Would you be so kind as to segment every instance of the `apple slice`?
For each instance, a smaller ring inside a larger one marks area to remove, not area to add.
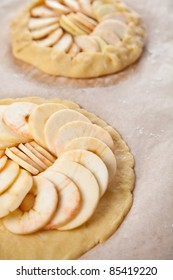
[[[97,42],[99,46],[101,51],[104,51],[108,44],[100,37],[96,35],[92,34],[91,33],[92,38]]]
[[[81,36],[76,36],[74,39],[75,43],[84,51],[93,52],[99,52],[100,50],[99,46],[95,40],[90,36],[84,35],[79,35]]]
[[[58,13],[56,11],[49,9],[46,7],[42,5],[43,6],[39,6],[32,8],[31,13],[32,16],[35,17],[47,18],[48,17],[57,17],[58,15]]]
[[[75,35],[79,35],[86,34],[86,32],[82,29],[73,23],[73,22],[69,17],[69,16],[62,15],[60,21],[60,26],[64,29],[71,34],[75,36]]]
[[[37,156],[28,149],[27,146],[26,146],[22,144],[21,143],[18,147],[21,151],[31,159],[31,161],[35,163],[35,167],[34,165],[32,165],[40,171],[42,171],[46,169],[47,169],[48,166],[43,162],[45,161],[40,160]]]
[[[60,230],[70,230],[80,226],[88,220],[93,214],[98,204],[100,195],[99,188],[98,184],[93,174],[86,168],[79,164],[75,162],[65,161],[58,161],[58,160],[52,165],[51,170],[62,173],[70,178],[78,187],[81,195],[82,203],[80,210],[77,214],[73,219],[63,226],[58,229]]]
[[[47,37],[41,40],[37,40],[37,42],[40,46],[45,47],[50,47],[56,44],[62,36],[63,34],[63,30],[60,28],[59,28],[56,30]]]
[[[95,31],[100,30],[108,30],[113,32],[121,39],[123,39],[125,35],[127,29],[127,25],[122,22],[119,21],[114,19],[108,19],[104,21],[100,23],[99,23],[95,29]]]
[[[29,143],[33,148],[43,156],[49,160],[49,161],[53,163],[56,159],[53,155],[52,155],[45,149],[36,143],[36,142],[33,141]]]
[[[92,7],[90,1],[91,0],[78,0],[79,4],[80,7],[82,12],[87,15],[92,17]]]
[[[75,14],[76,20],[77,20],[82,24],[86,26],[86,27],[92,31],[97,25],[97,22],[93,19],[79,12]]]
[[[58,23],[54,23],[56,24],[53,24],[49,26],[39,29],[31,31],[32,37],[32,38],[36,40],[41,39],[47,36],[59,28],[59,24]]]
[[[62,174],[55,171],[51,171],[51,168],[44,172],[40,174],[40,175],[49,180],[54,184],[57,189],[59,196],[59,204],[54,216],[48,225],[46,225],[45,229],[54,229],[59,227],[65,224],[74,218],[79,211],[81,206],[81,199],[79,190],[72,180],[70,179],[66,176]]]
[[[74,43],[73,43],[69,51],[69,54],[73,57],[75,57],[80,51],[80,50],[79,46]]]
[[[15,145],[19,143],[24,143],[28,141],[28,139],[23,137],[18,134],[18,135],[15,133],[4,123],[3,118],[4,112],[7,110],[8,106],[2,105],[0,105],[0,137],[1,149],[6,147],[11,143],[13,145]]]
[[[16,163],[31,173],[31,174],[36,175],[39,173],[39,170],[35,168],[24,160],[19,157],[15,154],[14,148],[7,148],[5,152],[6,155]]]
[[[75,12],[79,11],[80,9],[78,2],[74,0],[63,0],[64,4],[66,4],[66,6],[70,8],[70,10],[74,11]]]
[[[3,223],[6,228],[11,232],[17,234],[28,234],[33,233],[45,227],[45,226],[51,219],[54,214],[57,207],[58,199],[58,195],[54,185],[49,181],[44,178],[38,176],[34,177],[33,176],[34,182],[35,202],[33,208],[28,211],[24,212],[23,212],[19,209],[18,209],[3,219]]]
[[[58,23],[59,19],[55,17],[56,18],[51,17],[53,18],[30,18],[29,23],[28,25],[30,30],[35,30],[45,27],[49,26],[55,23]]]
[[[57,1],[51,0],[45,0],[45,4],[50,8],[56,11],[60,14],[62,14],[69,13],[70,11],[70,9]]]
[[[56,150],[55,143],[56,145],[55,139],[56,141],[56,135],[59,129],[64,125],[72,121],[77,121],[79,120],[85,122],[91,123],[91,121],[86,117],[82,114],[74,110],[69,109],[65,109],[54,113],[48,120],[45,125],[44,132],[44,134],[47,146],[49,150],[50,151],[54,154],[56,154]]]
[[[0,173],[0,194],[1,194],[7,190],[10,187],[17,177],[19,173],[19,165],[14,162],[10,160],[8,160],[5,165],[5,166],[1,172]]]
[[[17,178],[10,188],[4,193],[1,195],[0,196],[0,218],[7,216],[9,213],[15,211],[19,206],[23,200],[24,198],[31,188],[33,184],[33,180],[31,174],[24,170],[20,170],[20,172]]]
[[[96,138],[90,137],[78,137],[80,138],[76,138],[66,144],[62,152],[62,154],[65,152],[78,149],[83,149],[94,153],[102,159],[102,160],[105,164],[107,168],[109,176],[109,181],[111,181],[115,176],[117,168],[117,164],[115,156],[111,149],[103,142]]]
[[[38,160],[36,161],[40,162],[41,161],[42,163],[42,167],[43,165],[45,170],[46,169],[52,165],[52,162],[44,156],[34,148],[32,147],[34,146],[30,145],[30,143],[26,143],[25,146],[35,157],[37,157]]]
[[[100,196],[102,197],[106,190],[108,185],[108,171],[106,166],[102,160],[96,155],[93,153],[89,151],[83,150],[73,150],[63,153],[58,159],[58,160],[63,161],[73,161],[78,163],[82,165],[92,172],[92,173],[95,177],[96,178],[100,188]]]
[[[32,137],[29,130],[28,123],[28,119],[33,110],[37,107],[37,105],[33,103],[27,102],[17,102],[8,106],[3,115],[3,120],[7,126],[9,126],[15,133],[21,135],[19,136],[25,137],[29,139],[32,139]]]
[[[124,15],[120,13],[114,12],[112,13],[106,14],[103,18],[102,16],[101,22],[106,20],[109,19],[117,20],[122,22],[126,24],[127,22],[127,21]]]
[[[29,128],[33,137],[36,142],[46,148],[47,148],[44,136],[44,128],[45,124],[51,115],[58,111],[62,109],[66,109],[67,107],[61,104],[51,103],[47,103],[45,104],[39,105],[32,113],[29,118]]]
[[[6,164],[7,162],[7,158],[8,160],[7,155],[6,157],[5,155],[1,157],[0,160],[0,171],[2,171],[2,170]]]
[[[114,32],[108,30],[102,29],[97,30],[99,29],[95,30],[94,31],[92,34],[100,37],[108,44],[110,45],[114,45],[113,46],[120,42],[119,38],[118,37]]]
[[[110,4],[105,4],[98,6],[94,9],[94,13],[98,21],[100,21],[104,16],[117,11],[114,5]]]
[[[80,29],[84,31],[85,32],[81,34],[90,34],[89,33],[91,32],[89,28],[85,25],[81,23],[78,19],[77,15],[73,13],[72,13],[68,15],[68,17],[72,22],[72,23]],[[76,34],[76,35],[80,35],[80,34]]]
[[[73,41],[72,36],[70,34],[66,33],[65,33],[58,42],[58,43],[54,45],[54,49],[55,48],[60,51],[68,52],[72,45]]]
[[[59,129],[59,130],[56,136],[56,152],[58,157],[62,151],[67,143],[73,139],[75,138],[88,136],[90,137],[94,137],[99,139],[109,146],[113,151],[114,147],[114,143],[111,136],[110,135],[106,130],[97,125],[84,122],[80,121],[75,121],[68,123]]]

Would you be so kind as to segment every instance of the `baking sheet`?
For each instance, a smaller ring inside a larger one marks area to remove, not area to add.
[[[88,110],[96,114],[118,130],[130,147],[136,162],[135,170],[137,178],[134,194],[134,203],[130,212],[118,230],[109,240],[93,249],[81,257],[81,259],[173,259],[173,33],[172,29],[173,23],[173,0],[160,1],[156,0],[149,1],[128,0],[124,1],[142,15],[147,31],[147,44],[143,55],[141,59],[122,73],[101,78],[84,80],[79,80],[51,77],[37,70],[32,67],[13,58],[9,40],[9,25],[18,10],[29,1],[19,0],[0,0],[0,98],[29,96],[58,97],[75,101]]]

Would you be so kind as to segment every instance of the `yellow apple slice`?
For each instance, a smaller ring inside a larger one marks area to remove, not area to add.
[[[60,28],[59,28],[56,30],[47,37],[41,40],[38,40],[36,41],[40,46],[45,47],[50,47],[56,44],[62,36],[63,34],[63,30]]]
[[[93,19],[79,12],[75,14],[75,17],[77,21],[78,21],[85,26],[90,30],[92,31],[97,25],[97,22]]]
[[[106,166],[102,160],[96,155],[93,153],[89,151],[83,150],[74,150],[63,153],[58,159],[58,160],[65,161],[73,161],[78,163],[82,165],[92,172],[92,173],[95,177],[96,178],[99,185],[100,191],[100,196],[103,196],[107,188],[108,184],[108,171]]]
[[[19,209],[18,209],[3,219],[3,223],[6,228],[11,232],[15,234],[28,234],[33,233],[43,228],[51,219],[54,214],[57,207],[58,199],[58,195],[54,185],[49,181],[44,178],[37,176],[33,177],[34,181],[35,202],[32,209],[28,210],[30,211],[23,212]]]
[[[105,4],[98,6],[96,9],[95,7],[94,13],[97,19],[98,20],[100,21],[104,16],[109,14],[113,12],[116,12],[116,9],[114,5],[110,4]]]
[[[74,43],[73,43],[69,51],[69,54],[73,57],[75,57],[80,51],[80,50],[79,46]]]
[[[79,0],[78,3],[79,1],[79,5],[80,7],[82,12],[87,15],[92,17],[92,7],[90,1],[91,0]]]
[[[37,107],[37,105],[33,103],[27,102],[17,102],[8,106],[3,115],[3,119],[6,125],[10,127],[15,133],[20,135],[20,136],[32,139],[32,137],[29,130],[28,123],[28,119],[33,110]]]
[[[62,15],[60,21],[60,26],[65,30],[71,34],[75,36],[75,35],[79,35],[86,34],[86,32],[73,23],[73,22],[69,17],[69,16]]]
[[[104,129],[97,125],[84,122],[80,121],[75,121],[68,123],[59,129],[59,130],[56,136],[56,152],[58,157],[62,151],[67,143],[72,140],[79,137],[85,137],[85,136],[98,138],[111,148],[113,151],[114,149],[114,143],[112,138],[108,132]]]
[[[53,47],[60,51],[68,52],[72,45],[73,41],[72,36],[70,34],[66,33],[60,38],[60,39],[57,44],[53,45],[55,46]]]
[[[104,21],[100,23],[99,23],[95,29],[95,31],[100,30],[108,30],[113,32],[121,39],[123,39],[125,35],[127,27],[127,25],[122,22],[121,22],[117,20],[112,19],[108,19]]]
[[[63,226],[58,229],[61,230],[70,230],[80,226],[86,222],[93,214],[98,204],[100,196],[99,187],[97,182],[93,174],[86,168],[79,164],[75,162],[65,161],[59,161],[57,160],[51,168],[51,169],[64,174],[70,178],[78,187],[81,195],[82,203],[80,210],[77,214],[73,219]]]
[[[113,45],[118,45],[116,44],[120,42],[119,37],[113,32],[108,30],[102,29],[97,30],[99,29],[95,30],[93,30],[95,31],[91,34],[96,35],[100,37],[108,44]]]
[[[72,10],[72,11],[76,12],[80,10],[80,8],[78,2],[74,0],[63,0],[64,4]]]
[[[73,24],[79,28],[85,32],[82,34],[89,34],[91,32],[89,28],[81,23],[78,19],[76,14],[72,13],[68,15],[68,17],[72,22]]]
[[[59,28],[59,24],[58,23],[54,23],[56,24],[53,24],[49,26],[36,30],[31,31],[32,37],[32,38],[36,40],[41,39],[47,36],[57,29]]]
[[[43,170],[47,169],[48,166],[36,156],[35,155],[35,154],[30,151],[27,147],[28,146],[26,146],[22,144],[21,144],[17,147],[31,159],[31,161],[35,163],[35,166],[33,166],[39,170],[39,171],[43,171]]]
[[[55,139],[56,141],[56,135],[59,129],[64,125],[72,121],[77,121],[79,120],[85,122],[91,123],[91,121],[86,117],[82,114],[74,110],[68,109],[64,109],[53,114],[48,120],[45,125],[44,132],[44,134],[46,142],[48,148],[51,153],[56,154],[56,150],[55,143],[56,145]]]
[[[46,27],[55,23],[58,23],[59,19],[57,18],[53,18],[54,17],[50,18],[30,18],[29,23],[28,25],[30,30],[35,30]]]
[[[9,147],[11,147],[15,145],[15,143],[5,142],[1,140],[0,145],[0,150],[4,150]]]
[[[107,19],[111,19],[120,21],[124,23],[127,23],[127,21],[124,15],[120,13],[114,12],[115,13],[111,13],[107,14],[101,18],[101,22],[107,20]]]
[[[48,7],[56,11],[60,14],[62,14],[69,13],[70,11],[70,9],[57,1],[51,0],[45,0],[45,2],[47,6]]]
[[[40,160],[42,163],[42,168],[44,165],[44,169],[46,169],[52,165],[52,162],[44,156],[34,148],[33,147],[33,146],[29,144],[31,143],[26,143],[25,146],[36,158],[37,156],[37,160],[41,165]]]
[[[35,168],[24,160],[17,156],[14,151],[14,148],[7,148],[5,152],[6,155],[13,161],[31,173],[31,174],[36,175],[39,173],[39,170]]]
[[[35,17],[47,18],[48,17],[57,17],[58,15],[58,13],[56,11],[49,9],[46,7],[42,5],[43,6],[39,6],[32,8],[31,13],[32,16]]]
[[[29,143],[34,149],[46,158],[51,162],[53,163],[56,159],[55,157],[42,147],[35,142],[33,141]]]
[[[14,145],[18,144],[19,143],[24,143],[28,141],[28,139],[23,137],[18,134],[18,135],[15,133],[4,123],[3,118],[4,113],[8,107],[9,106],[1,105],[0,108],[0,142],[1,150],[4,146],[4,148],[10,146],[9,144],[12,143]]]
[[[59,196],[59,201],[57,209],[54,216],[48,225],[46,225],[45,229],[54,229],[59,227],[65,224],[74,218],[79,211],[81,206],[81,199],[79,190],[72,180],[70,179],[66,176],[62,174],[55,171],[51,171],[51,167],[49,169],[42,173],[40,175],[49,180],[54,184],[57,189]]]
[[[5,165],[5,167],[1,170],[0,175],[0,194],[1,194],[6,191],[10,187],[17,177],[19,173],[19,165],[14,162],[10,160],[9,159]]]
[[[100,50],[99,46],[95,40],[90,36],[84,35],[79,35],[81,36],[76,36],[74,39],[75,43],[84,51],[93,52],[99,52]]]
[[[106,47],[108,44],[100,37],[96,35],[92,34],[91,33],[92,38],[97,42],[99,46],[101,51],[104,51]]]
[[[2,170],[6,164],[7,162],[7,156],[3,155],[0,159],[0,171],[2,171]]]
[[[115,156],[111,149],[103,142],[96,138],[90,137],[78,137],[80,138],[76,138],[69,142],[65,146],[62,152],[62,154],[65,152],[78,149],[83,149],[94,153],[102,159],[106,166],[109,174],[109,181],[111,181],[115,176],[117,168],[117,164]]]
[[[44,136],[44,128],[47,121],[51,115],[58,111],[62,109],[66,109],[67,107],[61,104],[51,103],[47,103],[45,104],[39,105],[32,113],[29,118],[29,128],[34,139],[37,143],[46,148],[47,148]]]
[[[0,218],[7,216],[9,213],[15,211],[19,206],[28,192],[32,188],[33,182],[32,176],[26,171],[21,169],[19,174],[17,178],[10,188],[4,193],[1,195],[0,196]]]

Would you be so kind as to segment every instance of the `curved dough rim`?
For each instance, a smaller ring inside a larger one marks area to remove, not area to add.
[[[95,115],[83,109],[80,109],[79,105],[67,100],[55,99],[47,99],[36,97],[32,97],[30,98],[26,98],[8,99],[0,100],[0,105],[9,104],[18,101],[28,101],[40,104],[44,102],[55,102],[64,104],[71,108],[79,111],[86,115],[91,121],[105,128],[111,135],[115,143],[115,151],[118,167],[117,173],[115,179],[110,184],[106,193],[101,200],[95,213],[87,223],[80,227],[71,231],[64,232],[54,230],[41,232],[25,236],[20,236],[14,235],[6,230],[3,226],[0,219],[0,259],[17,260],[37,259],[44,260],[51,260],[76,259],[91,249],[98,244],[107,240],[116,230],[122,222],[132,206],[132,193],[135,181],[134,164],[134,159],[128,147],[121,137],[118,132],[104,122]]]

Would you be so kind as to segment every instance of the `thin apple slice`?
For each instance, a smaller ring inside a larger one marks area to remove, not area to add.
[[[117,168],[117,164],[115,156],[111,149],[103,142],[96,138],[90,137],[78,137],[80,138],[76,138],[66,144],[62,152],[62,154],[68,151],[79,149],[83,149],[94,153],[102,159],[106,166],[109,174],[109,181],[111,181],[115,176]]]
[[[0,218],[7,216],[9,213],[15,211],[19,206],[23,200],[26,195],[32,187],[33,183],[33,181],[32,177],[29,172],[26,171],[21,169],[19,174],[17,178],[10,188],[4,193],[1,195],[0,196]]]
[[[36,41],[40,46],[45,47],[50,47],[55,45],[59,40],[62,36],[63,34],[63,30],[60,28],[59,28],[56,30],[47,37],[41,40],[38,40]]]
[[[97,125],[84,122],[80,121],[75,121],[68,123],[59,129],[59,130],[56,136],[56,152],[58,157],[62,151],[67,143],[72,140],[79,137],[85,137],[85,136],[98,138],[99,139],[109,146],[113,151],[114,149],[114,143],[112,138],[108,132],[104,129]]]
[[[105,4],[101,5],[96,8],[95,7],[94,13],[98,21],[100,21],[104,16],[109,14],[113,12],[116,12],[117,11],[114,5],[110,4]]]
[[[70,8],[70,10],[74,11],[75,12],[79,11],[80,9],[78,2],[74,0],[63,0],[64,4],[66,4],[66,6]]]
[[[75,43],[84,51],[93,52],[99,52],[100,50],[99,46],[95,40],[90,36],[84,35],[79,35],[81,36],[76,36],[74,39]]]
[[[55,23],[58,23],[59,21],[59,19],[57,18],[53,18],[53,17],[51,18],[30,18],[29,23],[28,25],[30,30],[35,30],[49,26]]]
[[[84,34],[89,34],[91,31],[88,27],[84,25],[79,21],[78,22],[77,15],[73,13],[72,13],[68,15],[68,17],[74,25],[78,27],[80,29],[84,31],[83,35]]]
[[[86,34],[86,32],[74,24],[72,20],[68,17],[70,16],[62,15],[60,21],[60,26],[65,30],[71,34],[75,36],[75,35],[79,35]]]
[[[74,150],[63,153],[58,159],[58,160],[63,161],[73,161],[78,163],[82,165],[92,172],[92,173],[95,177],[96,178],[99,185],[100,191],[100,196],[102,197],[106,190],[108,185],[108,171],[106,166],[100,157],[89,151],[83,150]]]
[[[70,12],[70,9],[64,5],[58,2],[59,1],[49,0],[45,0],[45,4],[48,5],[46,6],[56,11],[60,14],[65,14]]]
[[[107,44],[111,45],[115,46],[113,45],[118,45],[116,44],[120,42],[120,41],[119,37],[113,32],[108,30],[102,29],[98,29],[100,30],[93,30],[95,31],[91,34],[96,35],[102,38]]]
[[[27,155],[31,160],[31,161],[35,163],[35,166],[33,166],[39,170],[39,171],[43,171],[43,170],[47,169],[48,166],[36,156],[35,155],[35,154],[30,151],[27,147],[28,146],[26,146],[22,144],[21,143],[18,147],[21,151]]]
[[[40,175],[49,180],[54,184],[57,189],[59,196],[59,200],[58,207],[56,211],[54,216],[48,225],[46,225],[45,229],[54,229],[59,227],[65,224],[74,218],[79,211],[81,206],[81,199],[79,190],[72,180],[70,179],[66,176],[62,174],[55,171],[51,171],[51,167],[49,169],[42,173]]]
[[[34,182],[35,202],[33,208],[28,211],[24,212],[23,212],[19,209],[18,209],[3,219],[3,223],[6,228],[11,232],[15,234],[28,234],[33,233],[45,227],[45,226],[51,219],[54,214],[57,207],[58,199],[58,195],[54,185],[49,181],[44,178],[38,176],[34,177],[33,176]]]
[[[58,111],[62,109],[66,109],[67,107],[61,104],[51,103],[47,103],[45,104],[39,105],[32,113],[29,118],[29,128],[34,139],[37,143],[46,148],[47,148],[44,136],[44,128],[47,121],[51,115]]]
[[[4,123],[3,118],[4,113],[8,107],[9,106],[1,105],[0,108],[0,145],[1,149],[2,149],[6,147],[11,146],[9,144],[15,145],[19,143],[24,143],[28,141],[28,139],[23,137],[18,134],[15,133]]]
[[[56,159],[56,158],[45,149],[36,143],[36,142],[33,141],[29,143],[33,148],[43,156],[49,160],[49,161],[53,163]]]
[[[58,13],[56,11],[49,9],[46,7],[42,5],[43,6],[38,6],[31,9],[31,15],[34,17],[39,17],[43,18],[52,17],[57,17],[58,15]]]
[[[10,129],[14,131],[17,134],[23,137],[25,137],[29,139],[32,139],[32,137],[29,130],[28,123],[28,119],[33,110],[37,107],[37,105],[33,103],[29,102],[17,102],[8,106],[3,115],[3,119],[6,125],[10,127]]]
[[[92,34],[91,33],[92,38],[97,42],[99,46],[101,51],[104,51],[108,44],[100,37],[96,35]]]
[[[93,19],[79,12],[75,14],[75,16],[76,20],[77,20],[82,24],[88,28],[88,29],[92,31],[97,25],[97,22]]]
[[[72,45],[73,41],[72,36],[70,34],[66,33],[60,38],[60,39],[57,44],[53,45],[55,46],[53,47],[60,51],[68,52]]]
[[[1,172],[0,173],[0,194],[1,194],[6,191],[7,191],[9,187],[10,187],[17,177],[19,173],[19,165],[14,162],[10,160],[8,160],[5,165],[5,166]]]
[[[92,7],[90,1],[91,0],[78,0],[79,4],[80,7],[82,12],[87,15],[92,17],[93,13],[92,15]]]
[[[52,162],[44,156],[34,148],[32,147],[34,146],[30,145],[30,143],[26,143],[25,146],[34,156],[35,154],[35,157],[37,157],[39,163],[41,160],[42,164],[42,168],[44,165],[44,169],[46,169],[52,165]]]
[[[79,46],[74,43],[73,43],[69,51],[69,54],[73,57],[75,57],[80,51],[80,50]]]
[[[2,171],[2,170],[6,164],[7,162],[7,158],[8,160],[7,156],[3,155],[0,159],[0,171]]]
[[[69,109],[65,109],[54,113],[48,120],[45,125],[44,132],[44,134],[47,146],[49,150],[52,153],[56,155],[56,146],[55,148],[56,142],[55,143],[56,138],[56,135],[59,129],[64,125],[72,121],[77,121],[79,120],[85,122],[91,123],[91,121],[86,117],[82,114],[74,110]]]
[[[7,148],[5,152],[6,155],[13,161],[31,173],[31,174],[36,175],[39,173],[39,170],[35,168],[31,165],[29,164],[25,161],[16,155],[14,151],[14,148]]]
[[[125,35],[127,29],[127,25],[122,22],[121,22],[117,20],[112,19],[108,19],[104,21],[100,23],[99,23],[95,29],[95,31],[100,30],[108,30],[113,32],[121,39],[123,39]]]
[[[49,26],[36,30],[31,31],[32,37],[33,39],[38,40],[43,38],[47,36],[57,29],[59,28],[59,24],[58,23],[54,23],[56,24],[53,24]]]
[[[127,21],[124,15],[120,13],[114,12],[112,13],[107,14],[101,18],[101,22],[106,20],[109,19],[117,20],[122,22],[126,24],[127,22]]]
[[[65,161],[59,161],[57,160],[51,168],[51,169],[64,174],[70,178],[78,187],[81,195],[82,203],[80,210],[77,214],[73,219],[63,226],[58,229],[61,230],[70,230],[80,226],[86,222],[93,214],[98,204],[100,196],[98,183],[97,182],[93,174],[86,168],[79,164],[75,162]]]

